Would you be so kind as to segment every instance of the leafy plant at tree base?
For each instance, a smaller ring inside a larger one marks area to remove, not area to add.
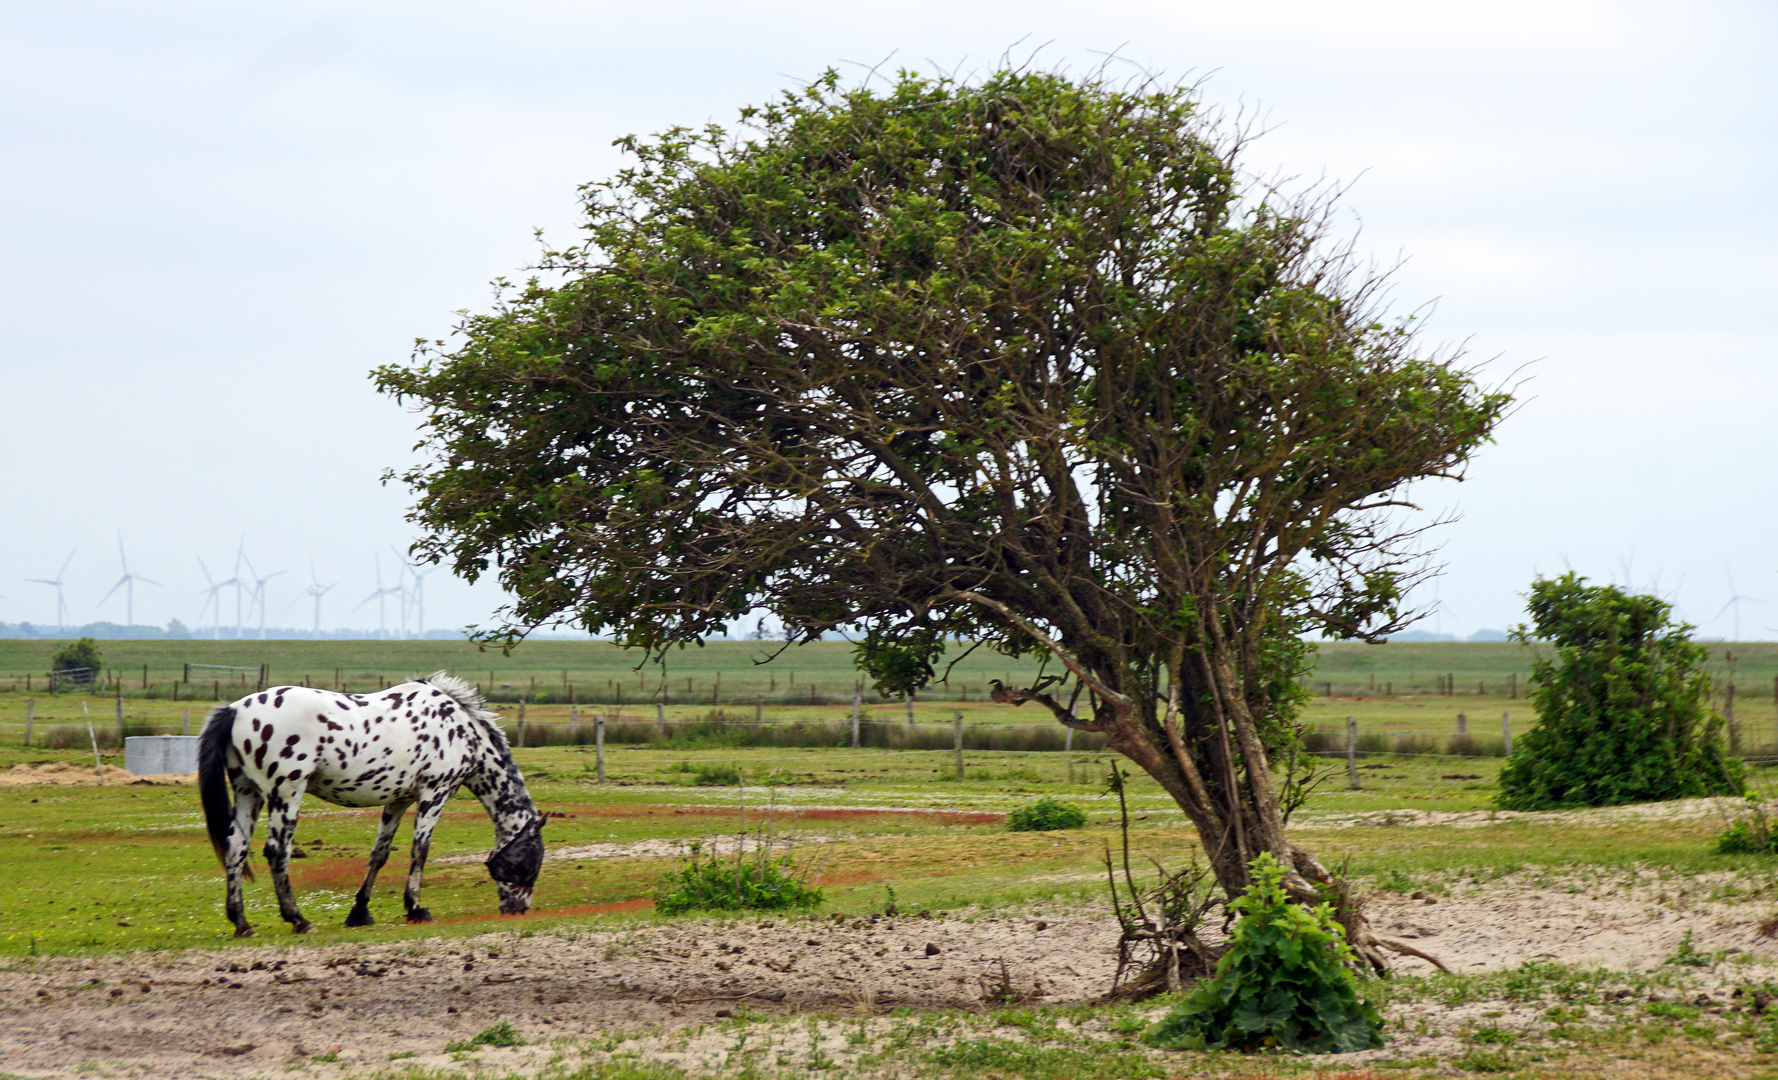
[[[1722,746],[1723,719],[1708,708],[1709,676],[1702,668],[1709,650],[1689,640],[1690,626],[1669,621],[1670,605],[1654,596],[1628,594],[1612,586],[1587,586],[1586,579],[1572,573],[1533,582],[1530,599],[1531,625],[1515,628],[1513,637],[1520,642],[1547,641],[1555,648],[1554,659],[1538,658],[1532,665],[1530,696],[1539,718],[1536,727],[1515,742],[1513,755],[1501,773],[1496,803],[1506,809],[1531,810],[1612,805],[1710,795],[1741,795],[1744,791],[1743,767]]]
[[[710,124],[619,141],[633,165],[582,190],[586,219],[576,244],[544,256],[549,276],[506,288],[492,311],[464,316],[456,343],[422,342],[411,365],[380,368],[378,387],[423,408],[429,459],[402,476],[417,494],[418,553],[470,579],[494,573],[515,600],[483,640],[511,644],[539,625],[563,621],[654,653],[699,642],[759,610],[799,642],[855,626],[858,662],[885,693],[912,692],[933,681],[950,642],[1045,657],[1051,666],[1029,686],[996,688],[996,703],[1036,703],[1069,729],[1095,733],[1156,780],[1194,824],[1221,890],[1239,896],[1261,850],[1286,861],[1286,889],[1310,902],[1330,873],[1288,838],[1275,760],[1289,755],[1314,635],[1373,636],[1405,623],[1401,597],[1422,564],[1417,529],[1394,514],[1403,484],[1461,474],[1510,401],[1380,307],[1379,280],[1329,234],[1329,195],[1288,195],[1246,180],[1240,132],[1222,131],[1191,87],[1003,67],[972,82],[908,72],[847,87],[833,71],[742,115],[738,132]],[[1377,969],[1388,963],[1359,924],[1352,945]]]
[[[1145,1041],[1161,1049],[1230,1049],[1247,1051],[1274,1048],[1312,1053],[1342,1053],[1381,1047],[1383,1020],[1376,1007],[1358,996],[1356,979],[1348,965],[1356,959],[1326,902],[1311,911],[1289,898],[1281,884],[1285,870],[1266,852],[1251,862],[1252,887],[1228,905],[1239,914],[1226,955],[1219,961],[1215,977],[1200,984],[1182,1004],[1145,1033]]]
[[[1046,796],[1028,805],[1015,809],[1008,815],[1007,828],[1011,831],[1046,831],[1079,828],[1087,823],[1087,815],[1079,807]]]
[[[814,907],[825,899],[820,888],[807,886],[792,873],[792,859],[788,854],[772,859],[763,844],[751,859],[738,855],[732,860],[713,856],[701,858],[701,843],[692,843],[689,865],[663,875],[655,895],[656,911],[671,916],[694,910],[767,910]]]

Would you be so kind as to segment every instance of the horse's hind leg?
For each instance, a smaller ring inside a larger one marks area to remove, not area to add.
[[[404,894],[407,922],[421,923],[433,921],[429,910],[419,905],[423,869],[428,855],[431,835],[453,790],[455,785],[451,788],[423,788],[415,815],[412,841],[410,869]]]
[[[366,877],[356,897],[354,905],[345,922],[348,927],[372,926],[375,921],[369,911],[368,904],[377,875],[386,862],[390,851],[393,838],[399,826],[402,817],[412,800],[404,800],[385,805],[374,846],[370,856]]]
[[[255,820],[262,802],[262,795],[256,790],[244,790],[235,788],[234,818],[231,823],[225,860],[227,887],[225,913],[235,928],[235,937],[251,937],[256,933],[245,918],[242,881],[247,874],[247,863]]]
[[[305,787],[305,778],[299,775],[280,777],[268,798],[267,838],[264,853],[272,876],[281,916],[290,923],[294,932],[300,934],[309,932],[313,927],[301,914],[296,905],[288,877],[288,865],[297,814]]]

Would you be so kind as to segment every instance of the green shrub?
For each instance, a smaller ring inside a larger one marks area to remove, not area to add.
[[[1358,997],[1356,979],[1347,966],[1354,958],[1328,903],[1320,905],[1312,912],[1291,901],[1282,886],[1284,871],[1268,852],[1251,861],[1252,886],[1228,906],[1240,915],[1214,977],[1200,984],[1183,1003],[1146,1033],[1145,1041],[1161,1049],[1231,1049],[1248,1051],[1273,1047],[1315,1053],[1341,1053],[1382,1047],[1382,1016],[1372,1004]]]
[[[1536,810],[1610,805],[1720,794],[1740,795],[1744,790],[1742,763],[1725,753],[1721,735],[1723,720],[1706,706],[1710,678],[1702,666],[1709,652],[1689,639],[1690,625],[1670,623],[1671,605],[1653,596],[1627,594],[1612,586],[1586,586],[1586,579],[1569,572],[1558,579],[1534,581],[1529,604],[1533,627],[1518,627],[1513,634],[1520,642],[1547,641],[1554,647],[1555,660],[1536,659],[1529,683],[1538,725],[1515,743],[1513,755],[1499,776],[1498,805],[1509,810]]]
[[[1008,817],[1007,828],[1012,831],[1047,831],[1083,827],[1087,821],[1086,813],[1072,804],[1061,802],[1049,797],[1044,797],[1026,806],[1013,810]]]
[[[806,885],[793,875],[790,855],[772,858],[763,844],[752,858],[700,858],[701,844],[693,843],[689,865],[663,875],[655,894],[656,911],[671,916],[694,910],[770,910],[819,905],[824,898],[820,889]]]
[[[1747,801],[1751,817],[1734,821],[1717,839],[1714,846],[1716,852],[1722,854],[1778,854],[1778,833],[1756,798],[1750,794]]]

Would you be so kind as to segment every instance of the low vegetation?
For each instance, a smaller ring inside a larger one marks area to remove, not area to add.
[[[1048,797],[1044,797],[1012,811],[1008,816],[1007,826],[1010,831],[1046,831],[1079,828],[1087,823],[1087,814],[1077,806]]]
[[[1290,900],[1282,886],[1283,868],[1266,852],[1250,863],[1253,885],[1247,893],[1228,903],[1238,917],[1227,949],[1213,977],[1200,982],[1175,1009],[1146,1033],[1144,1041],[1163,1049],[1255,1051],[1273,1049],[1319,1053],[1346,1053],[1383,1046],[1383,1019],[1374,1005],[1360,998],[1351,966],[1356,960],[1328,903],[1310,911]]]

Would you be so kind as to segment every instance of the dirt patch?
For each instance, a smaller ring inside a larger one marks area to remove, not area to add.
[[[768,1014],[834,1009],[873,1014],[900,1007],[980,1006],[986,992],[1007,985],[1042,1002],[1087,1001],[1109,984],[1115,931],[1103,916],[940,918],[763,918],[733,923],[690,922],[568,937],[511,930],[448,943],[378,944],[371,928],[363,945],[225,950],[28,962],[0,975],[0,1070],[33,1075],[72,1076],[89,1062],[128,1064],[169,1076],[258,1074],[337,1046],[341,1063],[364,1071],[411,1052],[420,1064],[449,1064],[444,1045],[509,1021],[528,1042],[612,1032],[672,1031],[715,1021],[741,1007]],[[501,1064],[518,1066],[523,1053],[502,1051]]]
[[[101,786],[100,771],[92,765],[75,762],[59,762],[38,765],[18,764],[0,774],[0,787],[43,785],[89,787]],[[111,786],[139,785],[174,786],[196,786],[196,773],[182,774],[176,773],[144,775],[136,775],[119,766],[105,765],[103,769],[104,784]]]
[[[446,942],[383,943],[371,927],[360,944],[313,947],[271,939],[274,947],[21,961],[0,975],[0,1071],[58,1077],[126,1067],[168,1077],[262,1075],[301,1061],[311,1077],[370,1073],[395,1063],[454,1069],[448,1045],[509,1021],[527,1046],[473,1050],[484,1065],[526,1076],[544,1069],[563,1044],[612,1047],[701,1075],[727,1075],[737,1034],[722,1025],[732,1014],[826,1014],[830,1019],[746,1030],[782,1060],[844,1069],[890,1028],[892,1009],[980,1008],[1011,996],[1043,1004],[1093,1001],[1110,986],[1115,931],[1108,913],[1033,909],[1017,914],[938,918],[759,917],[728,922],[689,921],[614,930],[525,933],[523,921],[489,917],[497,932]],[[1509,969],[1531,960],[1600,966],[1623,973],[1673,972],[1684,976],[1684,1001],[1706,998],[1728,1009],[1735,980],[1771,978],[1778,944],[1759,930],[1772,905],[1735,895],[1732,879],[1664,877],[1649,870],[1559,875],[1531,870],[1486,882],[1450,881],[1434,896],[1383,894],[1372,898],[1371,917],[1383,932],[1408,939],[1462,973]],[[1464,1030],[1479,1023],[1529,1031],[1548,1022],[1537,1002],[1446,1005],[1412,1002],[1389,1006],[1391,1046],[1344,1062],[1460,1052]],[[1708,966],[1676,968],[1664,963],[1684,948],[1717,958]],[[857,1075],[919,1075],[912,1057],[885,1073],[880,1062]],[[1430,971],[1421,961],[1403,958],[1403,973]]]
[[[1566,824],[1585,823],[1590,826],[1623,822],[1680,821],[1719,818],[1726,821],[1745,814],[1746,803],[1743,799],[1697,798],[1599,808],[1534,812],[1499,810],[1469,811],[1433,811],[1402,808],[1354,813],[1307,813],[1295,820],[1302,828],[1413,827],[1443,826],[1459,828],[1477,828],[1512,822],[1532,824]],[[1778,811],[1778,806],[1769,805],[1765,808],[1769,814]]]

